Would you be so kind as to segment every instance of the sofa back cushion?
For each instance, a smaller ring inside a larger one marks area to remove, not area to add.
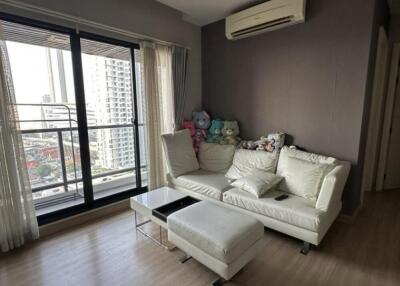
[[[338,161],[334,158],[289,148],[286,146],[282,148],[279,159],[277,169],[277,175],[285,177],[279,185],[279,189],[311,200],[316,201],[323,181],[327,173],[329,173],[335,166]]]
[[[185,129],[171,134],[164,134],[160,137],[162,137],[163,146],[167,162],[168,169],[171,174],[175,178],[179,176],[199,169],[199,166],[193,147],[189,129]]]
[[[235,152],[235,147],[232,145],[224,145],[213,143],[201,143],[198,155],[199,164],[201,169],[213,172],[224,173],[227,171],[232,164],[233,157]]]
[[[259,151],[255,150],[237,149],[234,155],[232,165],[229,169],[225,176],[231,179],[239,179],[246,176],[250,175],[254,169],[260,169],[267,172],[275,173],[277,162],[278,161],[279,153],[275,152],[269,153],[271,152]]]
[[[316,202],[323,179],[325,177],[327,168],[330,165],[307,161],[293,157],[289,157],[287,166],[280,175],[284,177],[284,178],[279,187],[281,190],[300,196]]]

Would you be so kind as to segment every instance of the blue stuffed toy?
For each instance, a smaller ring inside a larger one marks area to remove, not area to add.
[[[207,130],[210,126],[210,116],[206,111],[202,111],[196,112],[195,110],[192,115],[192,119],[194,123],[196,129],[200,129]]]
[[[212,120],[211,125],[211,126],[208,131],[207,138],[206,142],[209,143],[220,143],[220,142],[222,138],[222,130],[224,126],[224,122],[220,119],[219,119]]]

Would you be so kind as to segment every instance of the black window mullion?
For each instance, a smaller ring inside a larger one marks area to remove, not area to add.
[[[86,205],[91,206],[94,200],[92,180],[90,159],[89,140],[86,111],[86,104],[84,90],[84,85],[82,63],[81,50],[80,37],[76,34],[71,34],[71,48],[74,82],[75,90],[76,106],[78,126],[78,130],[80,147],[81,165],[83,184],[85,203]]]
[[[137,188],[142,188],[141,171],[140,149],[139,144],[140,146],[139,139],[139,131],[138,114],[137,99],[136,78],[136,74],[135,53],[135,49],[132,47],[130,48],[131,52],[131,58],[132,80],[132,86],[133,106],[134,118],[133,122],[134,126],[134,136],[135,158],[135,165],[136,184]]]

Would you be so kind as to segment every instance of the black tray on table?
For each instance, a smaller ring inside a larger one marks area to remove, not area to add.
[[[165,222],[167,222],[167,217],[171,214],[175,212],[191,205],[200,201],[190,196],[187,196],[180,199],[162,206],[152,210],[152,215],[156,217]]]

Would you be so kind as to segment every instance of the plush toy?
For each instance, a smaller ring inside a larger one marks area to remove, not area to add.
[[[267,135],[267,137],[262,136],[259,140],[255,141],[242,141],[239,146],[239,148],[246,149],[263,151],[272,152],[279,151],[282,147],[284,144],[285,134],[283,133],[278,132],[276,133],[272,133]]]
[[[257,142],[257,146],[256,150],[262,151],[273,152],[274,149],[273,144],[274,142],[270,140],[266,137],[262,136]]]
[[[218,143],[221,141],[222,137],[222,130],[224,126],[224,122],[220,119],[214,119],[216,120],[212,120],[211,125],[208,131],[206,143]]]
[[[210,126],[210,118],[209,114],[205,111],[201,111],[197,112],[195,110],[192,115],[192,119],[194,123],[196,129],[200,129],[207,130]]]
[[[269,149],[273,150],[269,152],[278,151],[283,147],[285,139],[285,133],[279,132],[275,132],[277,133],[271,133],[267,135],[267,139],[271,142],[271,148]]]
[[[196,131],[195,128],[193,121],[189,120],[185,120],[183,123],[182,127],[183,129],[187,129],[189,130],[192,137],[194,136]]]
[[[224,126],[222,130],[223,140],[222,138],[221,144],[225,144],[236,145],[240,142],[240,138],[238,137],[239,133],[239,127],[237,121],[224,121]]]
[[[202,143],[205,141],[206,135],[206,131],[202,129],[196,129],[195,134],[193,138],[193,143],[194,149],[196,153],[198,152],[201,144]]]
[[[245,141],[247,140],[242,140],[239,145],[238,148],[243,149],[252,150],[256,150],[258,146],[257,141],[251,141],[253,140]]]

